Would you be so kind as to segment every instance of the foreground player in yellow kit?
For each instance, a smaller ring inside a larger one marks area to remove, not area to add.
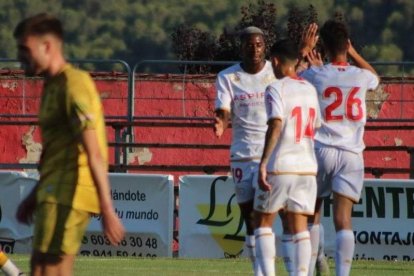
[[[21,203],[17,212],[17,219],[23,223],[30,223],[35,214],[35,220],[31,271],[31,275],[72,275],[74,259],[80,247],[82,238],[89,221],[90,213],[101,213],[104,232],[111,243],[115,245],[123,238],[124,229],[114,210],[110,193],[110,186],[107,175],[107,145],[102,107],[98,93],[92,80],[88,73],[77,69],[68,64],[63,56],[63,29],[60,21],[55,17],[45,14],[39,14],[23,20],[17,25],[14,34],[18,47],[18,58],[21,62],[27,75],[40,75],[46,77],[42,96],[39,117],[43,146],[39,169],[40,180],[28,197]]]

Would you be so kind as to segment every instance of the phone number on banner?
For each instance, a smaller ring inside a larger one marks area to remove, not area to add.
[[[129,257],[127,256],[146,257],[157,257],[158,250],[159,246],[159,242],[157,238],[149,235],[126,235],[124,239],[116,246],[111,246],[109,239],[105,235],[101,233],[86,233],[82,240],[82,246],[80,252],[81,255],[88,256],[106,256],[110,257],[114,256]]]

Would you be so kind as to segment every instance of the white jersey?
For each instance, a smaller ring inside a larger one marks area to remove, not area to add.
[[[283,79],[276,81],[267,87],[265,100],[268,119],[277,118],[281,119],[282,123],[282,129],[276,146],[269,160],[267,170],[269,173],[282,174],[316,175],[317,169],[317,163],[314,151],[314,130],[320,126],[320,112],[316,90],[310,83],[303,79],[299,78],[284,77]]]
[[[375,89],[379,83],[378,77],[371,72],[367,70],[352,66],[347,63],[332,63],[319,67],[311,67],[300,75],[306,79],[316,87],[323,118],[321,128],[316,132],[315,139],[315,147],[333,147],[357,153],[362,152],[365,147],[363,140],[364,128],[366,121],[366,94],[367,90]]]
[[[250,74],[244,71],[239,64],[234,65],[224,70],[219,73],[216,82],[217,97],[214,108],[227,110],[231,112],[232,126],[232,141],[230,153],[232,161],[239,161],[255,159],[259,159],[262,155],[266,131],[267,129],[266,112],[264,102],[264,96],[266,87],[276,79],[270,62],[266,61],[265,65],[261,71],[255,74]]]

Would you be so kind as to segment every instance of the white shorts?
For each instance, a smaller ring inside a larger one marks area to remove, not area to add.
[[[362,153],[355,153],[335,148],[320,148],[315,150],[316,156],[318,163],[318,173],[317,177],[318,187],[318,192],[317,197],[322,198],[329,197],[332,191],[349,198],[354,202],[358,202],[360,198],[363,185],[364,173],[364,162]]]
[[[231,170],[235,186],[235,190],[236,198],[238,203],[242,203],[250,201],[254,199],[255,187],[257,187],[258,172],[259,160],[254,160],[250,161],[245,161],[241,162],[231,161]]]
[[[311,215],[314,214],[317,187],[316,182],[316,177],[309,175],[268,175],[267,179],[272,187],[270,191],[266,192],[258,188],[256,191],[254,202],[254,210],[264,213],[274,213],[283,208],[286,211],[294,213]]]

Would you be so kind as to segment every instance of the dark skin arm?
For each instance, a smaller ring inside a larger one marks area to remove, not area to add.
[[[214,131],[215,135],[219,138],[223,135],[224,132],[228,127],[230,116],[230,112],[227,110],[221,109],[217,109],[215,112],[215,116]]]

